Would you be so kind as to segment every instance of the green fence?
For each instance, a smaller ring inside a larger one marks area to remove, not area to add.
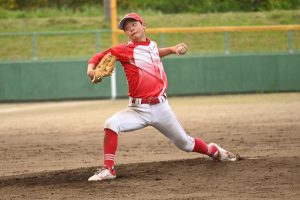
[[[170,85],[169,89],[169,93],[173,95],[200,94],[240,93],[251,92],[271,92],[294,91],[300,91],[300,54],[257,54],[251,55],[246,55],[215,56],[197,57],[192,57],[184,59],[169,59],[165,61],[166,71],[168,75]]]
[[[49,59],[72,59],[85,58],[99,51],[104,50],[110,47],[112,43],[111,38],[111,30],[104,29],[102,30],[80,31],[56,32],[40,32],[6,33],[0,33],[0,60],[4,61],[31,60],[35,61]],[[157,42],[160,47],[168,46],[172,46],[177,43],[186,42],[189,47],[189,54],[195,54],[199,55],[220,53],[227,54],[233,53],[266,52],[290,52],[288,53],[300,52],[300,31],[296,30],[289,30],[287,31],[273,31],[225,32],[210,32],[200,33],[196,32],[192,33],[164,33],[148,34],[150,38]],[[119,35],[119,41],[124,42],[128,40],[125,36]]]
[[[66,99],[71,99],[90,98],[102,96],[103,97],[110,97],[110,91],[106,88],[109,88],[109,82],[104,82],[101,87],[95,87],[89,83],[86,74],[85,65],[86,61],[46,61],[42,62],[30,62],[0,63],[0,100],[5,101],[49,100]]]
[[[300,91],[300,53],[288,54],[281,53],[279,54],[255,54],[235,55],[195,56],[169,57],[163,59],[164,66],[168,77],[169,84],[168,95],[172,96],[177,95],[191,95],[210,94],[264,92]],[[24,101],[47,100],[86,99],[111,98],[111,85],[110,78],[106,78],[101,84],[91,84],[86,74],[86,66],[87,60],[75,60],[73,61],[46,61],[24,62],[4,62],[0,63],[0,101]],[[118,63],[116,69],[117,91],[118,98],[127,96],[127,86],[123,70]]]

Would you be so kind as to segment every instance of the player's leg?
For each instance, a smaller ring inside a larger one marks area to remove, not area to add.
[[[157,121],[152,125],[159,130],[163,134],[167,137],[179,148],[184,151],[189,152],[196,152],[200,153],[205,154],[217,160],[235,161],[236,159],[235,155],[227,151],[220,147],[216,144],[212,143],[207,145],[204,141],[199,138],[195,138],[188,136],[182,126],[177,119],[167,102],[166,102],[159,105],[156,110],[157,114],[156,117]]]
[[[194,138],[189,136],[185,131],[182,126],[177,119],[175,115],[170,108],[167,101],[162,103],[152,108],[155,108],[154,112],[156,116],[156,120],[152,125],[168,138],[179,148],[184,151],[189,152],[195,151],[203,154],[207,154],[207,144],[199,138]]]
[[[148,125],[147,121],[142,117],[142,115],[137,112],[138,108],[132,109],[133,108],[129,108],[124,111],[120,112],[119,112],[113,115],[113,116],[106,120],[105,124],[104,135],[104,165],[106,168],[113,169],[114,163],[114,159],[117,148],[118,142],[118,134],[121,132],[126,132],[136,130],[143,128]]]
[[[107,179],[111,179],[116,178],[116,172],[114,168],[115,160],[115,155],[117,150],[118,144],[118,134],[121,132],[125,132],[139,129],[143,128],[148,125],[146,119],[141,115],[139,111],[143,110],[143,108],[138,109],[138,108],[133,109],[129,108],[125,110],[117,113],[113,115],[113,116],[106,120],[105,125],[104,131],[103,154],[103,169],[98,170],[93,176],[89,178],[89,181],[97,181]],[[146,112],[141,112],[144,113]]]
[[[150,115],[150,109],[143,105],[141,105],[137,107],[129,107],[123,111],[116,113],[112,116],[106,120],[104,127],[107,129],[111,129],[113,131],[118,134],[121,132],[127,132],[140,129],[145,127],[149,125],[148,115]]]
[[[104,129],[104,133],[103,152],[103,168],[97,170],[94,175],[89,178],[88,181],[97,181],[116,178],[116,172],[114,168],[114,159],[117,148],[118,142],[118,135],[113,131],[109,129]]]

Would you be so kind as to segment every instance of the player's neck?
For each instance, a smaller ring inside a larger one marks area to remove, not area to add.
[[[131,41],[135,43],[140,42],[146,42],[147,40],[147,39],[146,35],[143,36],[139,38],[137,38],[135,39]]]

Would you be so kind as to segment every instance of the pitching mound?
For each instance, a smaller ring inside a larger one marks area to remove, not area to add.
[[[133,164],[129,164],[117,166],[118,179],[100,182],[87,182],[88,177],[91,175],[95,168],[83,168],[71,170],[48,172],[14,176],[1,178],[0,183],[1,199],[64,199],[65,196],[69,199],[197,199],[201,198],[208,199],[214,199],[221,197],[224,199],[259,199],[263,198],[272,199],[279,199],[283,196],[289,199],[297,199],[299,196],[299,180],[300,158],[271,158],[264,157],[253,159],[246,159],[235,162],[215,162],[203,158],[183,160]]]

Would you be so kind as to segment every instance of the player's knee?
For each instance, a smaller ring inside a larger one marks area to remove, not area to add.
[[[176,141],[175,144],[177,147],[183,151],[187,152],[191,152],[193,149],[193,145],[191,141],[187,140],[179,140],[181,141]]]
[[[105,123],[104,128],[110,129],[117,133],[118,133],[120,132],[118,122],[114,117],[111,117],[107,119]]]

